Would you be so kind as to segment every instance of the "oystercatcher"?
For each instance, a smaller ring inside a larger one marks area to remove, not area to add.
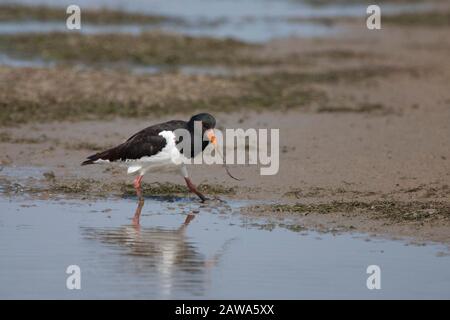
[[[143,200],[142,193],[141,182],[145,173],[152,169],[158,169],[166,167],[179,168],[190,191],[194,193],[204,202],[206,198],[194,185],[189,177],[186,165],[186,160],[194,157],[201,152],[211,143],[217,148],[217,141],[214,131],[216,121],[214,117],[207,113],[201,113],[191,117],[190,121],[173,120],[148,127],[136,133],[123,143],[117,146],[102,152],[97,153],[88,157],[81,165],[95,164],[100,163],[118,163],[128,167],[127,174],[137,174],[134,182],[134,186],[139,200]],[[184,129],[190,134],[192,146],[189,153],[179,146],[180,136],[175,132],[179,129]],[[201,141],[201,148],[195,148],[194,141]],[[200,123],[201,133],[200,130],[194,130],[196,122]],[[195,135],[203,135],[196,139]],[[207,139],[202,139],[205,135]]]

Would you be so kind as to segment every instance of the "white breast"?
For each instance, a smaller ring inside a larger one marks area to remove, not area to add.
[[[187,160],[179,151],[176,146],[176,138],[175,134],[171,131],[163,131],[158,134],[166,139],[166,146],[162,150],[156,154],[151,156],[142,157],[141,159],[132,161],[127,161],[127,165],[129,166],[128,170],[128,174],[140,171],[143,175],[148,169],[156,167],[175,167],[180,165]]]

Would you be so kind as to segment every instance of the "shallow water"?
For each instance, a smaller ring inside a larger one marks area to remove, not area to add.
[[[194,298],[450,298],[450,256],[437,256],[445,248],[439,245],[411,246],[407,242],[375,239],[359,234],[321,234],[311,231],[294,232],[278,227],[259,219],[247,218],[239,213],[239,208],[250,203],[230,200],[202,205],[192,198],[159,198],[147,199],[142,211],[139,228],[131,223],[137,204],[131,199],[89,201],[75,200],[46,201],[20,198],[0,198],[0,298]],[[381,266],[381,290],[367,290],[366,285],[366,267],[374,264]],[[66,267],[77,264],[81,269],[81,290],[67,290],[66,285]],[[192,219],[188,224],[183,224],[189,212]]]
[[[78,0],[77,4],[82,8],[91,7],[104,7],[132,12],[136,12],[169,16],[183,18],[189,26],[163,23],[155,26],[129,25],[94,26],[83,23],[81,32],[88,33],[122,32],[129,33],[136,33],[155,28],[197,36],[230,37],[250,42],[263,42],[274,38],[294,36],[313,37],[333,35],[340,30],[333,26],[308,22],[294,23],[288,18],[301,18],[343,16],[366,16],[366,6],[358,4],[318,6],[311,6],[303,1],[281,0],[157,0],[150,1],[142,0],[131,1],[112,0]],[[60,23],[0,23],[0,33],[65,31],[65,20]],[[427,8],[427,4],[402,4],[398,5],[382,4],[383,13],[393,13],[403,11],[411,11]],[[14,0],[9,2],[17,3],[42,4],[66,7],[74,2],[69,0]]]
[[[103,69],[121,71],[122,70],[140,75],[152,75],[162,73],[179,73],[189,75],[201,75],[224,76],[230,76],[234,73],[230,69],[220,66],[206,66],[184,65],[168,66],[170,65],[142,65],[126,63],[110,63],[89,65],[81,63],[73,63],[74,67],[80,70],[90,70],[94,69],[101,70]],[[35,68],[50,68],[65,65],[62,63],[57,63],[53,61],[48,61],[36,58],[18,57],[6,54],[0,52],[0,65],[16,68],[32,67]]]
[[[191,0],[187,1],[183,0],[136,0],[132,1],[114,0],[79,0],[75,2],[81,7],[109,8],[133,12],[139,12],[187,18],[206,18],[210,19],[225,18],[270,17],[318,17],[341,16],[355,16],[365,11],[366,7],[364,4],[351,3],[345,4],[329,5],[315,6],[301,0]],[[36,4],[41,4],[66,7],[74,2],[70,0],[8,0],[8,3]],[[408,10],[413,10],[424,7],[424,5],[418,5],[413,2],[405,5],[399,4],[382,4],[382,7],[392,12]]]
[[[55,64],[51,62],[47,62],[40,59],[23,59],[14,57],[1,53],[0,54],[0,65],[5,65],[13,67],[21,68],[26,67],[50,67],[54,65]]]
[[[266,20],[262,19],[249,20],[245,19],[234,19],[216,23],[197,23],[193,21],[186,26],[177,24],[164,23],[151,25],[125,24],[116,25],[112,24],[108,25],[96,25],[84,23],[79,31],[71,31],[87,34],[123,33],[136,35],[145,32],[157,30],[172,32],[193,36],[204,36],[218,38],[232,38],[253,43],[261,43],[276,38],[282,38],[291,36],[312,37],[332,36],[341,30],[332,26],[316,23],[308,22],[296,23],[290,22],[283,19]],[[48,22],[30,21],[28,22],[0,22],[0,34],[40,33],[57,32],[68,32],[64,21],[59,22]]]

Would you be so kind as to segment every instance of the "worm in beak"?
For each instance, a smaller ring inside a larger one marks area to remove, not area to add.
[[[210,129],[206,131],[206,134],[208,139],[213,145],[216,151],[222,159],[223,165],[228,175],[233,179],[239,181],[243,180],[238,178],[237,178],[232,175],[227,165],[226,165],[224,157],[217,143],[217,139],[214,133],[214,129]]]

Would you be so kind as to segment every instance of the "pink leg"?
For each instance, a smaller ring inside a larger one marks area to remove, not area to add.
[[[195,186],[190,179],[191,178],[186,177],[184,178],[188,187],[190,191],[194,193],[200,198],[202,202],[205,202],[207,199],[202,193],[197,190]]]
[[[140,175],[136,177],[134,181],[134,186],[136,190],[137,195],[139,199],[139,200],[143,200],[142,192],[141,183],[143,176],[144,175]]]

